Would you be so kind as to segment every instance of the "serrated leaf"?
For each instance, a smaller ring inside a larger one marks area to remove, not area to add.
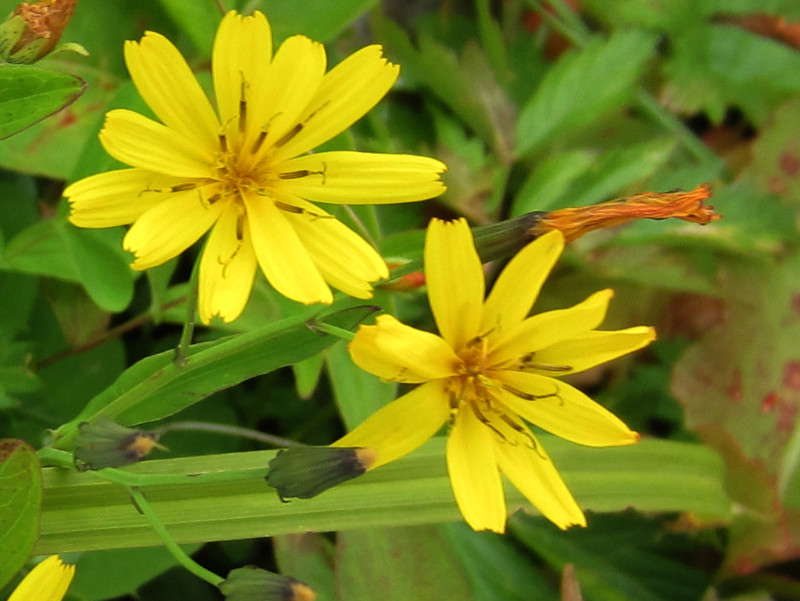
[[[38,537],[41,504],[42,500],[42,479],[39,461],[34,450],[23,441],[14,439],[1,439],[0,444],[0,520],[0,588],[24,565],[30,555]]]
[[[705,110],[714,123],[721,123],[727,107],[734,106],[742,110],[754,124],[762,123],[773,107],[800,89],[800,53],[788,46],[732,25],[714,24],[688,28],[675,37],[665,70],[670,80],[664,92],[664,99],[673,110],[683,112],[699,112]]]
[[[83,92],[86,86],[85,82],[77,76],[43,70],[29,65],[16,65],[2,64],[0,68],[0,139],[6,138],[27,128],[41,120],[57,112],[75,101]]]
[[[517,125],[515,150],[518,155],[525,155],[541,148],[556,139],[572,133],[619,108],[631,99],[636,89],[638,80],[655,47],[655,36],[641,31],[631,30],[614,33],[608,40],[594,39],[579,51],[568,52],[548,71],[540,85],[521,112]]]

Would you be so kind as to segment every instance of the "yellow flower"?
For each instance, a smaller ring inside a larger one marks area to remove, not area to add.
[[[437,160],[417,156],[338,151],[305,154],[346,129],[367,112],[388,92],[400,69],[384,59],[380,46],[366,46],[326,73],[325,47],[301,35],[288,38],[272,56],[271,27],[261,12],[245,18],[232,11],[223,18],[214,43],[212,70],[216,112],[176,48],[164,36],[148,31],[140,42],[126,42],[125,60],[136,88],[162,123],[128,110],[110,110],[99,139],[110,156],[132,167],[88,177],[69,186],[64,193],[71,204],[70,222],[81,227],[102,228],[133,223],[125,238],[123,247],[136,255],[132,267],[141,271],[174,258],[211,229],[200,263],[199,312],[204,323],[219,314],[226,322],[235,319],[246,306],[258,264],[272,286],[283,295],[305,304],[333,302],[329,285],[359,299],[372,296],[371,282],[388,277],[387,266],[375,249],[334,217],[311,203],[360,204],[413,202],[437,196],[446,190],[439,177],[446,167]]]
[[[370,470],[415,450],[450,420],[446,455],[448,469],[456,501],[466,521],[476,530],[504,531],[507,513],[501,480],[501,472],[545,516],[561,528],[586,524],[583,514],[540,443],[523,419],[575,443],[598,447],[632,444],[639,436],[617,418],[574,387],[554,378],[586,370],[649,344],[656,335],[651,327],[636,327],[615,331],[598,331],[613,292],[601,290],[573,307],[527,317],[544,281],[564,247],[563,236],[556,230],[534,241],[513,258],[501,274],[484,303],[484,274],[469,228],[464,220],[449,223],[433,220],[428,229],[424,257],[430,306],[441,336],[408,327],[389,315],[378,316],[375,326],[361,326],[349,348],[353,361],[364,369],[387,380],[422,384],[383,408],[334,444],[338,447],[370,447],[376,455]]]
[[[65,565],[59,556],[52,555],[34,567],[13,591],[8,601],[61,601],[68,589],[74,575],[75,565]]]

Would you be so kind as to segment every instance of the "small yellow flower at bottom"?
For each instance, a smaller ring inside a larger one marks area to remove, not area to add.
[[[20,583],[12,593],[8,601],[61,601],[66,593],[74,576],[75,566],[64,564],[59,555],[52,555],[33,568]]]
[[[613,292],[601,290],[575,306],[528,317],[539,290],[563,249],[564,239],[560,232],[551,232],[532,242],[514,257],[499,276],[489,297],[484,301],[484,272],[466,221],[446,222],[434,220],[428,229],[424,258],[429,300],[440,336],[404,325],[389,314],[378,317],[374,326],[361,326],[348,348],[355,364],[383,379],[421,385],[378,411],[332,446],[371,449],[376,460],[367,469],[373,469],[415,450],[449,421],[447,464],[455,499],[466,521],[476,530],[504,531],[507,515],[501,473],[543,514],[561,528],[585,524],[585,517],[547,454],[525,421],[530,422],[563,438],[582,445],[600,447],[633,444],[639,439],[622,421],[580,391],[555,377],[580,372],[648,345],[656,336],[651,327],[636,327],[615,331],[598,331]]]

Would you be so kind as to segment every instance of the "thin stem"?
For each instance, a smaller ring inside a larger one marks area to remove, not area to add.
[[[312,330],[337,337],[344,340],[351,341],[355,338],[355,333],[349,330],[332,325],[322,321],[313,320],[309,322],[309,326]]]
[[[223,16],[227,13],[227,9],[224,5],[222,0],[215,0],[215,3]]]
[[[136,488],[130,488],[129,491],[134,502],[139,510],[148,520],[154,530],[162,540],[167,548],[181,565],[194,575],[216,587],[218,587],[225,579],[205,568],[196,562],[187,554],[183,550],[175,541],[158,518],[143,493]]]
[[[166,425],[156,430],[160,436],[170,431],[203,431],[252,439],[272,446],[281,447],[291,447],[306,446],[301,443],[288,439],[246,428],[224,424],[192,421],[186,421],[182,422],[177,422]]]
[[[175,350],[175,355],[174,362],[178,365],[185,365],[187,361],[189,347],[191,343],[195,326],[195,321],[197,312],[198,296],[199,268],[200,258],[198,258],[192,271],[189,286],[189,292],[187,300],[186,315],[179,343]]]
[[[80,346],[61,351],[43,359],[36,363],[36,370],[43,369],[61,360],[87,352],[105,343],[139,327],[152,320],[153,316],[153,310],[148,310],[115,327],[105,331],[98,337]],[[168,309],[179,305],[185,301],[186,297],[181,297],[164,304],[163,309]]]

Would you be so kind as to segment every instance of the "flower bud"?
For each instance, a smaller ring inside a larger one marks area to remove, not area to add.
[[[268,484],[276,489],[281,500],[289,498],[311,498],[338,484],[362,475],[375,461],[374,450],[366,448],[301,447],[281,450],[270,462],[266,479]]]
[[[291,577],[277,574],[252,566],[247,566],[230,571],[226,580],[218,586],[227,601],[315,601],[316,593],[308,586]]]
[[[91,422],[83,422],[79,427],[74,455],[77,467],[82,471],[102,469],[108,467],[119,467],[137,462],[147,455],[154,447],[165,448],[157,443],[158,435],[154,433],[125,427],[104,416],[100,416]]]
[[[20,3],[6,21],[0,25],[0,61],[29,64],[35,62],[54,50],[74,11],[77,0],[43,0],[33,3]]]

